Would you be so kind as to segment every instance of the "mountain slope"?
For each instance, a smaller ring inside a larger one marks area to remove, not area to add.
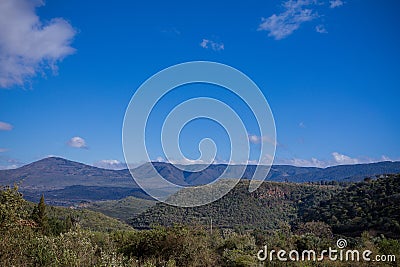
[[[24,194],[25,199],[32,201],[37,202],[41,195],[44,194],[48,203],[52,205],[67,206],[82,202],[103,200],[120,199],[129,196],[135,196],[148,199],[150,198],[143,190],[139,188],[132,178],[128,170],[111,170],[103,169],[64,159],[55,157],[49,157],[13,170],[4,170],[0,171],[0,185],[9,185],[18,184],[21,192]]]
[[[340,186],[329,185],[285,183],[279,182],[263,182],[259,189],[250,194],[247,190],[249,180],[241,180],[233,190],[219,200],[203,206],[192,208],[181,208],[159,203],[132,219],[130,223],[134,228],[143,229],[149,228],[155,225],[169,226],[175,224],[200,225],[211,225],[219,228],[244,229],[253,229],[275,230],[288,223],[295,228],[304,223],[320,221],[330,226],[335,234],[356,237],[361,235],[363,231],[368,231],[374,236],[382,234],[388,237],[398,239],[400,235],[400,174],[384,176],[375,180],[367,179],[361,182],[344,184]],[[178,193],[190,197],[190,189],[184,189]]]
[[[127,170],[123,170],[119,171],[103,169],[64,159],[55,157],[49,157],[16,169],[0,171],[0,180],[2,185],[15,183],[19,183],[21,188],[26,189],[37,189],[52,190],[64,188],[68,186],[79,185],[88,186],[121,187],[138,188]]]
[[[173,225],[174,223],[189,224],[210,224],[211,218],[214,225],[221,228],[270,229],[278,229],[281,224],[287,222],[295,222],[299,217],[300,205],[313,205],[324,199],[329,199],[339,188],[338,186],[316,185],[288,183],[264,182],[259,189],[249,194],[247,189],[249,184],[249,180],[241,180],[232,191],[220,199],[212,203],[202,206],[191,208],[183,208],[170,206],[162,203],[158,203],[130,221],[131,225],[136,228],[141,229],[149,228],[153,225]],[[190,190],[184,189],[178,194],[187,194],[190,198]]]
[[[389,175],[389,176],[373,180],[366,179],[366,181],[354,184],[342,190],[339,194],[316,205],[311,206],[305,209],[303,216],[306,221],[317,220],[323,221],[331,225],[335,233],[342,234],[349,236],[357,236],[362,232],[367,230],[379,234],[394,238],[400,238],[400,175]]]
[[[108,216],[103,213],[90,210],[86,209],[72,209],[63,207],[59,207],[47,206],[46,208],[47,212],[47,216],[50,218],[54,217],[64,221],[68,216],[73,218],[77,221],[82,228],[94,231],[108,232],[118,230],[132,230],[132,227],[121,221],[111,216]]]
[[[156,201],[136,198],[131,196],[118,200],[99,201],[88,204],[85,208],[94,211],[100,212],[106,215],[126,222],[133,217],[134,217],[148,209],[156,204]]]

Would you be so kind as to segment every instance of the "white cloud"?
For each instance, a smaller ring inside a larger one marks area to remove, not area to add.
[[[264,143],[268,143],[278,145],[277,141],[272,138],[273,137],[265,136],[260,136],[248,134],[248,138],[250,142],[250,143],[257,144]]]
[[[329,1],[330,5],[330,8],[334,8],[342,6],[344,3],[342,0],[331,0],[333,1]]]
[[[225,160],[219,160],[217,159],[212,162],[212,164],[222,164],[243,165],[247,164],[254,165],[259,164],[264,165],[268,165],[272,163],[275,165],[289,165],[301,167],[313,167],[324,168],[332,166],[341,165],[362,164],[379,162],[386,161],[400,161],[400,158],[396,159],[393,159],[383,155],[379,158],[372,158],[366,157],[354,158],[341,154],[337,152],[333,152],[330,159],[326,160],[321,160],[314,157],[310,159],[294,158],[289,159],[285,158],[273,157],[270,155],[266,155],[261,161],[255,160],[238,161],[238,162],[233,161],[229,162]],[[166,160],[162,157],[158,157],[151,162],[162,162],[180,165],[205,164],[210,164],[207,162],[200,160],[183,159],[177,160],[172,159]],[[147,162],[139,162],[141,163],[128,164],[130,168],[135,168]],[[100,166],[96,163],[93,165],[98,167]],[[120,163],[125,166],[125,163]],[[108,168],[107,166],[102,168]]]
[[[261,137],[256,135],[248,135],[249,141],[252,143],[256,143],[254,144],[258,143],[261,143]]]
[[[258,30],[264,31],[268,31],[268,36],[272,37],[277,40],[283,39],[290,35],[296,30],[304,23],[312,20],[318,17],[317,13],[309,7],[315,3],[315,1],[309,0],[289,0],[283,3],[284,12],[278,14],[274,14],[267,18],[262,18],[262,22],[259,26]]]
[[[200,164],[208,164],[210,163],[203,160],[198,159],[194,160],[186,158],[183,158],[178,160],[172,159],[168,159],[168,161],[164,161],[171,163],[175,165],[178,164],[183,165]],[[214,164],[218,163],[216,161],[212,163]]]
[[[12,164],[10,165],[0,165],[0,170],[6,170],[15,169],[21,166],[17,165],[18,164]]]
[[[324,25],[320,24],[321,25],[317,25],[315,28],[316,32],[321,33],[328,33],[328,32],[325,27]]]
[[[356,158],[352,158],[343,154],[341,154],[337,152],[333,152],[332,155],[335,162],[336,163],[340,165],[345,164],[356,164],[360,163],[360,160]]]
[[[1,122],[0,120],[0,131],[9,131],[13,129],[13,126],[10,124],[5,122]]]
[[[304,122],[300,122],[299,125],[300,128],[306,128],[306,124],[305,126]]]
[[[6,152],[9,150],[5,148],[0,148],[0,153]]]
[[[224,49],[224,44],[222,43],[216,42],[212,40],[207,39],[203,39],[201,43],[200,44],[201,47],[207,49],[211,49],[215,51],[225,50]]]
[[[94,163],[93,166],[106,169],[111,169],[115,170],[126,169],[127,167],[128,166],[124,163],[114,159],[111,159],[107,160],[101,160]]]
[[[332,153],[333,161],[330,165],[339,165],[358,164],[373,163],[377,162],[386,161],[399,161],[399,159],[392,159],[386,155],[382,155],[380,158],[362,157],[353,158],[349,156],[335,152]]]
[[[159,156],[158,156],[155,161],[158,162],[165,162],[165,159],[163,157]]]
[[[65,57],[74,53],[75,49],[70,46],[72,40],[76,33],[72,26],[65,20],[61,18],[53,18],[48,22],[42,23],[34,10],[45,3],[40,0],[0,0],[0,88],[8,88],[16,85],[22,86],[38,73],[44,74],[46,70],[51,69],[54,74],[57,70],[57,63]]]
[[[301,167],[315,167],[324,168],[330,165],[327,162],[319,160],[315,158],[311,158],[311,160],[306,159],[294,158],[292,159],[277,159],[275,164],[279,164],[290,165]]]
[[[24,163],[16,159],[0,156],[0,170],[14,169],[22,166]]]
[[[330,166],[343,165],[362,164],[378,162],[385,161],[394,161],[394,160],[384,155],[381,156],[381,158],[377,158],[361,157],[355,158],[336,152],[331,153],[332,158],[328,160],[319,160],[315,158],[307,159],[296,158],[288,159],[276,159],[275,164],[281,164],[297,166],[304,167],[314,167],[325,168]]]
[[[393,161],[391,158],[385,155],[382,155],[381,160],[384,161]]]
[[[83,138],[76,136],[77,137],[72,137],[67,143],[68,146],[76,148],[82,148],[86,149],[88,148],[86,144],[86,142]]]

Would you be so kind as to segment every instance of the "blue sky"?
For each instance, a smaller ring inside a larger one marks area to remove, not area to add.
[[[53,1],[3,0],[0,4],[0,168],[12,168],[52,155],[104,167],[119,167],[124,160],[121,141],[122,124],[125,110],[134,92],[147,78],[166,67],[187,61],[202,60],[214,61],[230,65],[245,73],[260,87],[268,101],[275,119],[278,143],[275,163],[309,166],[323,166],[400,159],[400,131],[398,102],[400,98],[400,52],[399,17],[400,5],[397,0],[379,1],[322,1],[303,0],[291,1],[112,1]],[[198,156],[196,141],[207,135],[214,136],[222,144],[219,160],[224,161],[227,146],[221,129],[206,122],[200,122],[185,130],[181,137],[182,150],[192,159]],[[202,91],[194,86],[182,96],[189,99]],[[256,144],[263,138],[250,131],[250,141]],[[203,92],[213,95],[213,89],[207,86]],[[225,100],[230,98],[219,93],[218,98]],[[238,105],[238,109],[246,115],[246,110]],[[154,147],[154,158],[160,152]],[[198,130],[208,128],[207,134]]]

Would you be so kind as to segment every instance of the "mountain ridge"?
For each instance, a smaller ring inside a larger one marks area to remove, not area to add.
[[[45,193],[50,202],[57,205],[69,205],[81,201],[117,200],[129,196],[133,196],[146,199],[150,198],[135,182],[128,169],[116,170],[104,169],[57,157],[50,157],[28,164],[16,169],[6,170],[0,170],[0,186],[18,184],[22,192],[32,201],[37,201],[41,194]],[[301,183],[306,182],[331,181],[347,181],[351,182],[360,181],[367,177],[374,177],[381,174],[400,173],[400,162],[385,161],[376,163],[349,165],[341,165],[324,168],[310,167],[299,167],[288,165],[273,165],[266,179],[268,181]],[[219,164],[211,165],[199,172],[193,172],[189,170],[198,169],[202,165],[189,165],[185,167],[190,171],[183,171],[170,163],[160,162],[150,162],[139,166],[131,170],[133,174],[148,179],[149,182],[156,181],[157,172],[169,181],[182,186],[193,186],[210,183],[220,176],[227,169],[228,164]],[[230,169],[229,178],[251,178],[257,166],[249,164],[242,175],[241,172],[243,165],[232,165]],[[269,167],[260,165],[260,169]]]

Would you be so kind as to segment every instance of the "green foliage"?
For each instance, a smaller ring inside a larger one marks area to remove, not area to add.
[[[379,248],[379,253],[383,254],[384,255],[395,255],[396,259],[396,261],[399,261],[400,259],[400,240],[396,239],[388,239],[382,236],[382,237],[378,239],[377,244],[378,250]],[[392,262],[392,266],[396,266],[396,262],[394,262],[393,264]]]
[[[14,225],[21,219],[26,217],[26,213],[24,207],[25,202],[23,198],[21,193],[19,193],[17,186],[12,187],[0,187],[0,226],[3,228],[10,227]]]
[[[364,231],[369,231],[375,235],[380,234],[394,238],[400,238],[400,175],[388,175],[390,176],[373,180],[367,179],[363,182],[352,184],[341,191],[329,199],[323,200],[319,203],[304,208],[303,217],[305,221],[318,220],[323,221],[332,226],[334,233],[343,234],[350,236],[358,236]]]
[[[155,258],[157,266],[162,265],[162,266],[173,263],[177,266],[214,266],[216,263],[216,254],[212,250],[213,240],[206,233],[203,229],[194,229],[190,230],[184,227],[175,226],[170,228],[163,228],[159,227],[151,230],[137,232],[121,250],[125,256],[136,258],[140,263],[144,263],[150,258]]]
[[[338,187],[312,184],[281,183],[271,182],[264,182],[259,189],[252,193],[248,192],[249,180],[241,180],[232,191],[220,199],[212,203],[203,206],[192,208],[187,208],[173,207],[162,203],[158,203],[133,219],[130,223],[134,227],[140,229],[147,229],[154,225],[172,226],[174,223],[191,225],[196,224],[209,225],[212,218],[214,226],[222,228],[241,229],[245,230],[254,229],[278,229],[281,223],[288,222],[294,223],[300,219],[298,215],[305,206],[309,206],[323,199],[327,199],[338,190]]]
[[[328,185],[311,185],[266,183],[256,192],[248,193],[246,184],[242,182],[236,190],[236,194],[222,200],[214,206],[210,204],[205,210],[197,209],[168,210],[164,207],[155,210],[171,212],[175,215],[188,216],[199,215],[206,216],[202,212],[210,211],[203,224],[161,226],[141,231],[134,230],[125,224],[94,211],[80,210],[46,206],[43,198],[37,205],[24,201],[17,188],[1,188],[0,193],[0,266],[161,266],[263,266],[256,257],[258,251],[265,245],[277,251],[281,249],[288,251],[310,249],[318,251],[336,246],[337,237],[328,222],[314,221],[302,221],[300,215],[311,214],[307,207],[321,208],[324,203],[334,203],[340,197],[353,196],[354,206],[360,205],[356,201],[365,198],[367,192],[377,198],[368,198],[388,205],[384,207],[390,216],[396,216],[396,207],[392,207],[396,198],[398,176],[390,176],[387,181],[373,180],[341,188]],[[400,259],[400,243],[398,238],[389,238],[368,229],[359,235],[351,237],[340,235],[348,240],[348,248],[363,250],[370,249],[374,254],[394,255]],[[266,266],[353,266],[346,262],[280,262],[276,261]],[[390,263],[379,263],[375,262],[373,266],[397,266],[396,262]],[[43,221],[47,221],[47,231],[40,231]],[[267,216],[261,221],[256,213],[258,207],[262,216]],[[369,266],[369,262],[357,262],[357,266]],[[213,217],[213,231],[208,219]],[[233,223],[233,218],[223,218],[223,216],[230,216],[239,221]],[[355,193],[362,188],[364,196]],[[169,213],[159,215],[171,219]],[[242,224],[254,221],[255,226]],[[241,208],[250,213],[247,218]],[[269,219],[274,223],[265,226]],[[229,210],[230,214],[226,213],[222,208]],[[244,216],[242,221],[238,216]]]
[[[252,235],[248,234],[243,234],[231,233],[226,236],[222,244],[218,249],[222,257],[222,261],[224,266],[253,266],[257,264],[257,260],[256,256],[257,250],[255,239]]]
[[[69,208],[48,206],[47,209],[47,213],[50,218],[54,218],[54,220],[62,221],[62,224],[60,226],[62,229],[58,233],[62,232],[75,227],[77,224],[84,229],[95,231],[103,231],[108,232],[116,230],[132,230],[132,227],[114,218],[109,217],[99,212],[83,209],[73,209]]]
[[[47,216],[46,211],[46,205],[44,200],[44,196],[43,193],[37,206],[38,207],[35,207],[32,213],[32,217],[33,221],[35,221],[38,227],[42,232],[46,232],[49,231],[49,225]],[[53,225],[59,223],[56,221],[52,221],[52,223]]]
[[[296,234],[300,235],[311,234],[318,237],[325,238],[329,238],[333,236],[332,230],[330,226],[326,223],[317,221],[318,222],[313,221],[311,222],[302,223],[298,225],[296,230]]]
[[[11,188],[7,187],[0,190],[0,205],[1,211],[0,238],[0,266],[107,266],[111,265],[116,266],[122,266],[129,264],[129,260],[125,259],[122,254],[117,253],[116,243],[108,241],[108,234],[103,233],[97,234],[80,228],[79,224],[75,225],[73,230],[62,233],[57,233],[53,230],[56,224],[62,222],[61,220],[52,216],[58,208],[50,207],[50,213],[46,213],[46,207],[43,196],[37,207],[23,200],[22,196],[18,191],[17,187]],[[49,227],[46,231],[37,231],[38,229],[42,230],[45,225]]]
[[[91,203],[86,208],[95,211],[100,212],[108,216],[119,219],[125,222],[127,222],[133,217],[143,212],[157,203],[152,200],[141,199],[130,196],[129,197],[119,200],[99,201]]]

